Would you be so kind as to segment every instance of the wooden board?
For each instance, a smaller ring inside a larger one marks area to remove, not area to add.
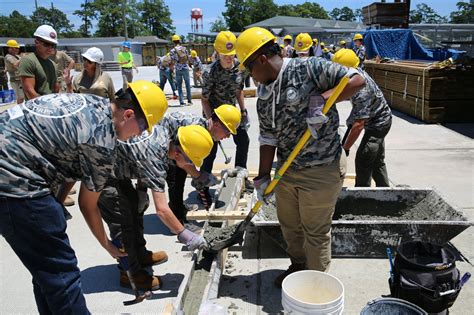
[[[186,216],[188,220],[240,220],[245,219],[249,212],[245,210],[241,211],[214,211],[198,210],[194,211],[187,212],[187,216]]]

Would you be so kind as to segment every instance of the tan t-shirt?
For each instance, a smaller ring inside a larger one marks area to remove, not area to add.
[[[12,82],[21,80],[19,76],[19,71],[18,66],[19,66],[18,62],[21,60],[20,56],[16,56],[9,54],[8,53],[5,57],[5,63],[6,69],[10,77],[10,81]],[[15,63],[17,65],[15,68]]]
[[[85,93],[92,94],[103,97],[107,98],[111,101],[115,100],[115,91],[112,79],[107,73],[103,72],[99,74],[93,79],[89,77],[82,72],[73,78],[73,88],[74,92],[79,93]]]
[[[57,53],[51,57],[49,58],[56,63],[57,67],[57,75],[58,81],[62,81],[63,77],[63,71],[69,64],[73,59],[63,51],[57,51]]]

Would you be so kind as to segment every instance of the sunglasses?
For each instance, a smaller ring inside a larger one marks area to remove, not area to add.
[[[56,44],[52,43],[51,43],[37,39],[39,43],[41,43],[43,47],[47,48],[51,48],[54,49],[58,46]]]
[[[252,69],[256,61],[259,59],[260,55],[259,55],[252,60],[246,63],[245,67],[249,72],[252,72]]]
[[[178,146],[177,148],[177,152],[178,150],[182,155],[185,161],[186,162],[192,164],[194,164],[184,152],[181,147]]]

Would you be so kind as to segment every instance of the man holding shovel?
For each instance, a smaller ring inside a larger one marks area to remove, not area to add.
[[[259,175],[255,178],[254,183],[260,200],[265,202],[263,194],[270,181],[270,174],[275,153],[277,149],[277,168],[280,168],[302,135],[310,128],[312,136],[297,156],[278,184],[275,191],[278,217],[291,261],[290,267],[275,279],[275,285],[280,287],[284,278],[293,272],[304,269],[324,271],[329,269],[331,258],[331,223],[335,205],[345,174],[345,159],[341,159],[341,145],[338,133],[339,119],[337,110],[333,106],[325,116],[321,113],[326,101],[331,95],[335,87],[344,76],[351,77],[349,82],[337,100],[347,99],[364,86],[365,80],[354,70],[350,70],[337,64],[313,57],[305,59],[283,59],[280,55],[280,48],[276,42],[275,36],[266,29],[255,27],[246,30],[239,37],[236,44],[237,57],[241,63],[259,83],[257,107],[260,132],[260,156]]]

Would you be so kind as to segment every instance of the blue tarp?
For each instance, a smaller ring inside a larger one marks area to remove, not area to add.
[[[408,29],[391,29],[389,30],[368,30],[363,34],[364,38],[364,44],[366,48],[366,52],[369,59],[371,59],[378,55],[383,58],[406,59],[411,59],[437,61],[445,60],[450,57],[454,57],[455,59],[463,52],[452,49],[426,49],[421,45],[413,34],[412,30]]]

